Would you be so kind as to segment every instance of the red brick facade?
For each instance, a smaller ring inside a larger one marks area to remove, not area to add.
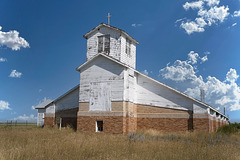
[[[215,118],[209,116],[207,113],[203,114],[194,114],[186,110],[181,110],[165,108],[135,104],[128,102],[112,102],[112,112],[97,112],[89,111],[89,103],[80,103],[77,121],[77,130],[79,131],[96,132],[96,121],[99,120],[103,121],[103,133],[122,134],[126,134],[134,132],[138,130],[148,129],[152,129],[167,132],[189,131],[192,130],[199,131],[212,132],[216,131],[219,126],[223,125],[223,122],[221,123],[215,120]]]
[[[181,110],[165,108],[135,104],[128,102],[112,102],[112,112],[103,112],[89,111],[89,103],[80,103],[79,108],[77,108],[54,113],[56,117],[62,117],[62,128],[69,125],[71,126],[79,131],[96,132],[96,121],[103,121],[103,133],[120,134],[126,134],[135,132],[138,130],[152,129],[167,132],[189,131],[192,130],[197,131],[214,132],[221,126],[229,124],[224,121],[214,117],[212,117],[206,113],[204,114],[194,114],[186,110]],[[45,117],[45,127],[53,127],[55,124],[55,117]]]
[[[55,117],[45,117],[44,120],[44,127],[54,127],[55,125]]]

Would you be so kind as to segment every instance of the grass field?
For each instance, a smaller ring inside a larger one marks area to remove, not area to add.
[[[133,135],[124,136],[120,135],[110,135],[99,133],[89,133],[75,132],[69,128],[65,128],[60,131],[60,130],[53,128],[54,129],[39,128],[31,126],[19,126],[13,127],[0,126],[0,160],[23,159],[43,159],[41,160],[52,159],[64,160],[73,159],[114,159],[138,159],[183,160],[227,160],[240,160],[240,134],[238,133],[230,135],[201,133],[190,132],[169,134],[152,131],[145,131],[137,133]]]

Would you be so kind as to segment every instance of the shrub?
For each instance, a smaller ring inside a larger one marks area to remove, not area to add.
[[[239,131],[237,126],[232,124],[228,124],[230,125],[220,127],[217,131],[218,133],[229,134],[237,133]]]

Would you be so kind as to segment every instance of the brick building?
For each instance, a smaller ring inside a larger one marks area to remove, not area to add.
[[[109,25],[102,23],[83,36],[87,39],[87,61],[76,69],[80,74],[80,84],[62,96],[44,107],[46,111],[44,121],[45,126],[53,126],[57,117],[63,118],[63,125],[71,124],[72,126],[76,127],[78,131],[99,132],[122,134],[126,134],[130,132],[135,132],[142,129],[154,129],[162,131],[184,131],[191,130],[212,132],[217,130],[218,127],[228,124],[228,118],[207,104],[186,95],[162,83],[147,76],[136,70],[136,45],[139,43],[124,31]],[[50,114],[47,110],[52,107],[52,111]],[[73,94],[76,98],[71,98]]]

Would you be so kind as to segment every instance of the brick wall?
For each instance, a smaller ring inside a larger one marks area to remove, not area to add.
[[[198,131],[213,132],[217,130],[222,123],[214,117],[210,117],[207,113],[201,114],[194,114],[190,111],[184,110],[171,109],[167,108],[150,106],[144,105],[134,104],[130,102],[112,102],[112,112],[101,112],[89,111],[88,106],[89,108],[89,103],[80,103],[77,121],[77,130],[80,131],[96,132],[96,120],[103,120],[103,133],[123,134],[127,134],[131,132],[136,132],[137,130],[148,129],[153,129],[161,131],[169,132],[184,131],[193,130]]]
[[[137,105],[137,130],[148,129],[152,129],[162,131],[170,132],[191,130],[192,128],[192,120],[191,115],[188,111],[182,110],[171,109],[167,108],[157,107],[142,105]]]
[[[55,124],[55,117],[45,117],[44,120],[44,127],[53,127]]]
[[[98,120],[102,120],[103,122],[103,133],[119,134],[123,134],[123,117],[117,116],[113,117],[115,116],[78,116],[77,121],[77,130],[79,131],[96,132],[96,121]]]
[[[209,128],[209,120],[210,122],[209,118],[194,118],[193,121],[194,126],[193,124],[193,130],[196,131],[200,131],[209,132],[210,131]]]
[[[183,131],[187,131],[188,129],[188,119],[186,118],[137,118],[137,128],[138,130],[147,129],[152,129],[162,131],[170,132]]]

